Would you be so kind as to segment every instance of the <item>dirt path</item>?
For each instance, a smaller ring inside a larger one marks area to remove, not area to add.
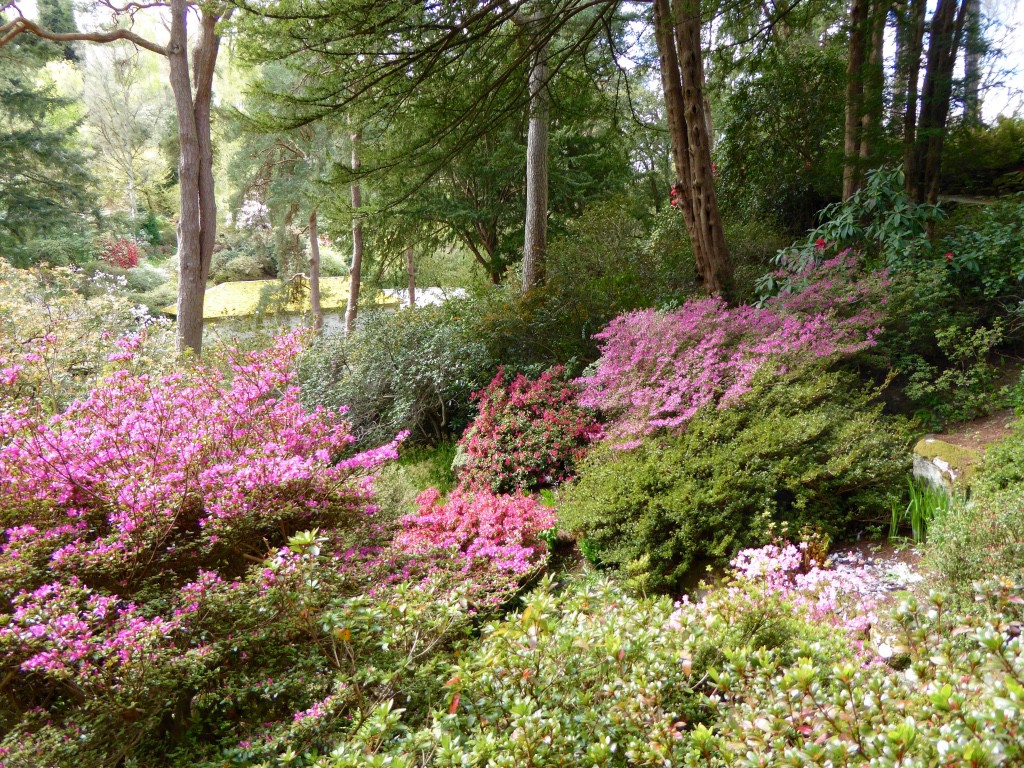
[[[989,416],[956,426],[948,432],[934,435],[934,438],[959,446],[983,451],[988,445],[1008,437],[1013,431],[1012,426],[1018,419],[1013,409],[1004,409]]]

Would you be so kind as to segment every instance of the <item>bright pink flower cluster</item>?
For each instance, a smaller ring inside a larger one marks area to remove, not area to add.
[[[108,689],[114,691],[130,690],[135,678],[159,658],[165,663],[168,652],[176,652],[169,638],[181,629],[180,619],[147,618],[140,614],[136,605],[124,601],[117,597],[95,593],[73,577],[67,584],[51,583],[20,595],[14,601],[15,609],[8,623],[0,629],[0,657],[6,664],[17,663],[22,672],[45,675],[48,679],[72,682],[80,690]],[[192,655],[202,654],[203,648],[193,648]]]
[[[739,579],[761,583],[770,593],[777,593],[800,608],[806,610],[811,619],[818,622],[827,622],[857,636],[867,631],[877,621],[876,606],[877,580],[864,570],[845,568],[840,571],[812,561],[807,568],[802,544],[783,543],[740,551],[731,563]]]
[[[114,241],[102,241],[100,258],[109,264],[124,269],[130,269],[139,265],[139,244],[134,240],[122,238]]]
[[[578,388],[565,378],[563,367],[555,367],[533,381],[520,373],[508,383],[502,369],[486,388],[473,396],[478,403],[479,413],[460,441],[460,448],[465,452],[466,461],[459,476],[463,487],[486,489],[496,493],[538,490],[564,481],[569,478],[590,443],[602,434],[592,412],[578,406]]]
[[[602,355],[593,374],[579,380],[583,387],[580,404],[601,410],[614,421],[608,433],[621,439],[684,426],[697,411],[708,406],[727,407],[750,389],[756,375],[764,369],[782,371],[789,365],[856,352],[874,344],[880,320],[880,279],[852,280],[852,266],[843,256],[820,265],[803,290],[771,299],[764,307],[744,305],[731,307],[718,297],[691,300],[672,312],[642,310],[618,317],[596,337],[602,341]]]
[[[418,512],[402,519],[403,530],[396,541],[406,552],[426,554],[438,550],[450,550],[463,562],[463,572],[468,572],[482,568],[520,575],[533,570],[543,562],[547,549],[540,537],[541,532],[551,529],[555,523],[554,510],[543,505],[534,498],[522,495],[495,495],[483,490],[473,491],[455,490],[445,502],[435,488],[424,491],[417,499]]]
[[[376,450],[347,457],[352,440],[347,423],[336,413],[304,408],[292,383],[293,360],[301,345],[298,333],[281,337],[266,351],[230,356],[226,372],[200,365],[186,371],[160,377],[120,369],[63,413],[50,417],[21,402],[0,411],[0,505],[18,525],[7,531],[7,542],[0,547],[0,571],[5,564],[29,572],[32,565],[82,577],[90,584],[106,583],[123,593],[168,568],[185,573],[207,561],[237,560],[266,553],[265,537],[276,539],[323,522],[340,522],[366,505],[369,470],[396,455],[398,441]],[[114,356],[119,362],[131,357],[139,343],[129,338]]]

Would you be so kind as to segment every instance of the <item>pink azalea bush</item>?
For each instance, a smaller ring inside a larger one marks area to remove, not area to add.
[[[267,540],[282,542],[295,531],[327,522],[335,525],[359,515],[368,498],[370,470],[396,455],[397,442],[351,456],[349,427],[338,413],[305,409],[292,382],[292,362],[301,342],[297,333],[279,338],[269,350],[228,357],[227,373],[205,365],[159,377],[122,367],[62,413],[47,418],[34,404],[0,402],[0,509],[7,524],[6,542],[0,546],[0,574],[6,577],[5,594],[32,586],[45,570],[129,593],[151,578],[166,580],[169,573],[187,574],[205,563],[220,562],[237,571],[250,558],[264,555]],[[143,340],[137,336],[121,341],[122,350],[110,358],[127,364]]]
[[[539,490],[567,480],[584,453],[588,444],[601,435],[601,429],[591,412],[579,406],[577,387],[565,378],[563,367],[555,367],[533,381],[520,373],[509,382],[501,369],[487,387],[473,395],[480,411],[458,444],[467,457],[460,473],[460,483],[466,487],[487,489],[495,493]]]
[[[478,569],[490,569],[516,576],[521,576],[536,569],[544,560],[548,549],[539,534],[555,526],[554,510],[541,504],[537,499],[522,495],[496,495],[484,490],[472,491],[457,489],[445,501],[436,489],[429,488],[418,497],[419,511],[402,519],[403,530],[396,540],[406,552],[424,554],[440,550],[453,551],[466,574]]]
[[[303,407],[294,382],[294,361],[303,338],[288,333],[268,349],[244,354],[229,350],[221,362],[199,364],[165,375],[150,373],[138,358],[144,337],[122,338],[106,363],[114,370],[83,397],[51,415],[41,400],[23,397],[17,383],[47,361],[6,358],[3,375],[16,386],[0,389],[0,594],[0,688],[9,701],[0,738],[0,764],[157,764],[173,749],[208,750],[181,764],[221,759],[224,733],[235,733],[238,744],[310,742],[405,685],[413,696],[438,684],[428,659],[461,638],[475,609],[501,603],[546,557],[538,532],[552,525],[552,513],[525,497],[457,496],[447,504],[425,498],[418,523],[406,522],[397,541],[394,527],[373,503],[373,471],[395,455],[403,434],[380,448],[356,453],[343,413]]]
[[[641,310],[618,317],[596,337],[601,340],[601,357],[593,373],[582,378],[580,405],[601,410],[615,422],[608,433],[626,440],[661,430],[681,429],[701,407],[727,407],[750,390],[758,373],[771,368],[778,370],[805,362],[852,354],[873,345],[879,332],[881,292],[886,277],[880,274],[857,279],[854,263],[844,255],[810,268],[804,289],[773,298],[760,307],[745,305],[731,307],[718,297],[692,299],[675,311]]]

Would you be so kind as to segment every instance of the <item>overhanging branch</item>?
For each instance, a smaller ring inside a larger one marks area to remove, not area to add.
[[[102,32],[85,32],[57,33],[46,29],[34,22],[20,16],[0,26],[0,48],[6,45],[22,34],[27,33],[42,39],[58,42],[82,42],[109,43],[123,40],[160,55],[166,56],[168,52],[166,47],[157,44],[140,36],[128,29],[118,29]]]

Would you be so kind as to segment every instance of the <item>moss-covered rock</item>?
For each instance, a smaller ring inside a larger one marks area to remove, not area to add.
[[[913,450],[914,475],[934,485],[952,490],[955,486],[965,485],[969,481],[974,469],[983,457],[980,451],[948,442],[931,436],[927,436],[918,441]]]

